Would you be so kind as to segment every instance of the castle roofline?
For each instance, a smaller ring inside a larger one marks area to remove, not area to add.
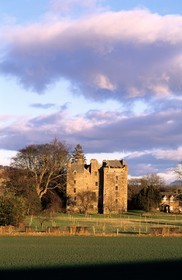
[[[118,160],[114,159],[116,160],[105,160],[103,161],[103,165],[104,167],[117,168],[123,168],[124,164],[124,161],[122,160]]]

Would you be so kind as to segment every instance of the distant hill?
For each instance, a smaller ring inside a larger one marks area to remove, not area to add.
[[[176,180],[172,182],[167,186],[170,187],[175,187],[182,188],[182,180]]]

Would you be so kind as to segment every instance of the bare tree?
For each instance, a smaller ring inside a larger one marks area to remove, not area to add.
[[[31,174],[35,188],[39,198],[41,199],[44,194],[46,194],[49,189],[62,188],[64,183],[66,182],[66,170],[67,162],[70,156],[68,147],[65,142],[61,142],[55,139],[53,141],[47,144],[34,145],[30,145],[20,150],[17,154],[13,159],[12,166],[21,169],[27,170]]]
[[[150,175],[143,176],[141,179],[141,184],[143,187],[147,186],[151,186],[161,189],[159,188],[163,188],[165,184],[164,181],[159,175],[155,174],[148,174]]]
[[[108,197],[106,201],[105,199],[105,212],[108,212],[110,214],[115,211],[117,210],[117,202],[116,202],[117,200],[115,196],[114,194],[113,196],[112,192],[109,196],[109,199]]]
[[[87,214],[89,209],[91,209],[93,205],[96,200],[96,196],[95,192],[89,191],[82,191],[77,194],[77,200],[76,205],[80,212],[86,214]]]

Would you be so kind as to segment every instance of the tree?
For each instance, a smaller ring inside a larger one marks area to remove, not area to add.
[[[161,202],[161,197],[159,189],[152,185],[149,186],[145,187],[139,192],[139,193],[137,197],[137,205],[139,209],[149,212],[150,211],[156,210],[159,206],[160,200]]]
[[[143,183],[142,178],[132,178],[128,179],[128,208],[129,210],[134,209],[136,209],[138,207],[137,204],[137,197],[139,193],[144,186],[141,184]]]
[[[72,153],[71,157],[71,161],[74,162],[79,161],[77,160],[82,159],[84,163],[86,159],[84,153],[82,146],[79,144],[77,144]]]
[[[25,217],[25,203],[22,197],[20,197],[13,195],[4,195],[0,197],[0,225],[3,226],[7,225],[18,226],[24,221]]]
[[[80,191],[76,196],[76,201],[74,196],[69,196],[67,199],[67,200],[69,207],[68,206],[69,212],[75,213],[78,212],[78,213],[87,214],[89,210],[92,211],[93,211],[94,205],[96,202],[96,193],[88,190],[86,191]]]
[[[141,183],[144,186],[151,186],[161,189],[163,189],[165,185],[164,181],[159,175],[155,174],[151,174],[147,175],[143,177],[142,176]]]
[[[160,190],[164,190],[163,189],[165,185],[164,181],[159,175],[155,174],[149,174],[139,179],[135,178],[128,180],[128,204],[131,210],[132,209],[140,209],[146,211],[156,210],[158,208],[161,198]]]
[[[96,196],[95,192],[89,191],[82,191],[77,194],[77,201],[76,205],[78,208],[80,213],[82,213],[87,214],[89,209],[93,207],[93,205],[96,200]]]
[[[144,176],[141,178],[133,178],[128,180],[128,208],[131,209],[140,209],[145,208],[145,210],[149,208],[156,207],[157,209],[157,203],[154,203],[155,197],[152,196],[151,193],[154,187],[155,190],[156,188],[156,193],[160,193],[160,191],[164,189],[165,184],[164,181],[159,175],[155,174],[151,174]]]
[[[12,167],[27,171],[30,175],[32,179],[32,185],[34,186],[40,200],[47,192],[48,190],[58,188],[62,189],[65,187],[66,179],[66,169],[67,163],[70,157],[68,145],[64,142],[61,142],[56,139],[47,144],[30,145],[20,150],[14,158],[13,157]]]
[[[41,209],[41,203],[35,188],[34,182],[30,172],[27,170],[14,168],[10,168],[5,171],[6,173],[5,194],[8,193],[12,193],[19,197],[21,197],[24,199],[26,208],[26,214],[29,215],[38,213]]]

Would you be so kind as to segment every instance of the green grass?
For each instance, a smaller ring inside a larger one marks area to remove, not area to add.
[[[23,268],[23,269],[60,267],[67,266],[94,265],[115,264],[133,263],[157,261],[176,261],[182,259],[182,237],[139,237],[125,236],[119,237],[67,236],[0,236],[0,250],[1,254],[0,263],[0,271],[7,269]]]
[[[182,233],[182,215],[178,215],[166,213],[145,213],[141,211],[131,211],[118,215],[86,215],[70,215],[66,214],[54,213],[48,214],[44,216],[33,217],[31,221],[30,217],[27,217],[26,222],[27,225],[32,225],[36,230],[41,231],[45,231],[47,227],[54,226],[58,226],[62,232],[66,232],[68,226],[76,225],[89,226],[90,228],[90,234],[96,233],[97,234],[102,234],[103,232],[107,234],[114,234],[118,233],[131,234],[146,234],[150,233],[152,227],[168,227],[166,228],[174,227],[178,227],[180,232]]]

